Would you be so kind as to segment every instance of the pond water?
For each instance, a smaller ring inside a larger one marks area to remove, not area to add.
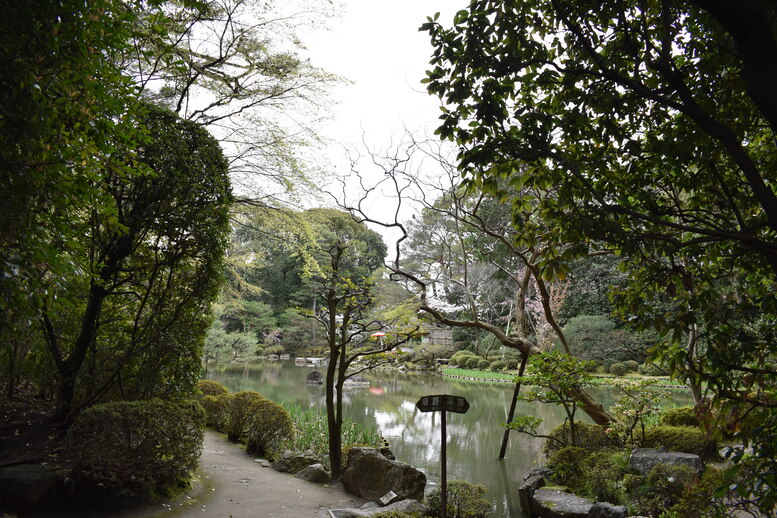
[[[465,397],[471,406],[466,414],[448,413],[447,427],[448,439],[448,480],[463,480],[484,485],[489,490],[486,496],[493,504],[495,518],[523,518],[516,493],[525,473],[533,467],[543,463],[542,440],[511,432],[506,458],[501,461],[497,460],[503,432],[501,424],[505,422],[513,387],[512,383],[475,383],[459,381],[430,373],[404,373],[392,370],[382,370],[362,374],[370,381],[370,387],[347,389],[344,395],[344,410],[346,417],[360,424],[376,427],[388,442],[397,459],[423,471],[428,478],[427,491],[439,484],[441,431],[439,413],[423,413],[417,410],[415,404],[421,396],[435,394],[451,394]],[[211,365],[206,377],[220,382],[231,391],[253,390],[272,400],[325,411],[325,391],[323,386],[305,384],[305,378],[314,368],[296,366],[293,361]],[[531,415],[544,419],[539,431],[546,433],[563,421],[563,410],[559,407],[519,401],[515,415]],[[617,398],[616,391],[601,387],[590,392],[608,408]],[[688,404],[691,397],[684,391],[673,391],[672,402],[677,405]],[[581,419],[587,417],[580,411]]]

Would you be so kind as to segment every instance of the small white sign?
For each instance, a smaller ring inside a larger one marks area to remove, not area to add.
[[[389,491],[389,492],[379,499],[382,504],[384,506],[390,503],[393,499],[397,497],[397,494],[392,491]]]

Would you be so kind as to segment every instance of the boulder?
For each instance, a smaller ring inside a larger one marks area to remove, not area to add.
[[[625,506],[616,506],[606,502],[598,502],[593,505],[589,511],[588,518],[624,518],[629,515]]]
[[[414,499],[419,501],[423,499],[426,482],[426,476],[420,471],[407,464],[386,458],[378,449],[366,447],[355,447],[350,449],[348,453],[347,466],[343,474],[343,482],[346,489],[359,497],[371,500],[377,500],[392,490],[399,499]]]
[[[280,457],[272,463],[272,468],[279,472],[296,473],[309,466],[316,464],[321,464],[321,461],[309,451],[303,452],[294,452],[287,450],[282,453]]]
[[[294,474],[295,477],[314,483],[325,484],[330,484],[332,481],[331,477],[322,464],[319,463],[310,465]]]
[[[411,499],[405,499],[393,503],[384,507],[380,507],[376,505],[370,506],[366,505],[358,509],[334,509],[330,510],[331,515],[337,518],[360,518],[369,517],[379,513],[390,511],[402,513],[419,513],[424,516],[427,511],[427,507],[417,500]]]
[[[543,466],[530,470],[524,477],[524,483],[518,489],[520,507],[527,516],[531,511],[531,498],[536,490],[546,485],[546,479],[552,474],[552,470]]]
[[[590,511],[594,503],[587,499],[556,489],[551,489],[545,488],[536,490],[532,498],[532,507],[531,516],[539,518],[588,518]]]
[[[11,508],[23,508],[30,505],[34,505],[54,499],[59,495],[66,477],[69,473],[68,469],[32,464],[21,464],[0,468],[0,501],[7,510]]]
[[[318,370],[314,370],[306,376],[306,383],[313,384],[319,384],[319,385],[323,383],[323,376],[322,372]]]
[[[633,451],[629,460],[629,468],[641,474],[646,474],[656,465],[660,463],[669,464],[675,464],[688,466],[700,474],[704,471],[703,463],[698,455],[685,453],[644,448],[638,448]]]

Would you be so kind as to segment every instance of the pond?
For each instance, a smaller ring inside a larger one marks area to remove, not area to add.
[[[448,480],[463,480],[484,485],[488,490],[486,497],[493,502],[495,518],[522,518],[516,493],[525,473],[533,467],[543,463],[542,440],[511,432],[506,459],[497,460],[503,432],[501,424],[505,422],[513,387],[512,383],[475,383],[459,381],[436,374],[381,370],[363,374],[371,382],[369,387],[345,389],[344,398],[345,416],[363,425],[376,427],[388,442],[397,459],[423,471],[428,479],[427,491],[439,484],[441,431],[439,413],[423,413],[417,410],[415,404],[421,396],[435,394],[451,394],[465,397],[471,406],[466,414],[448,413],[447,429],[448,437]],[[231,391],[253,390],[272,400],[325,411],[324,386],[305,384],[305,378],[314,368],[296,366],[293,361],[210,365],[207,377],[220,382]],[[545,433],[563,421],[563,410],[556,406],[519,402],[515,415],[531,415],[544,419],[540,432]],[[590,392],[608,408],[618,397],[613,389],[601,387]],[[671,403],[682,405],[691,402],[687,392],[674,390]]]

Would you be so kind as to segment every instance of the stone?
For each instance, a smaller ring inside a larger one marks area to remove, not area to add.
[[[301,470],[294,474],[295,477],[304,480],[315,483],[324,484],[330,484],[332,481],[331,477],[322,464],[318,463],[309,466]]]
[[[629,460],[629,468],[643,475],[647,473],[656,465],[660,463],[682,465],[688,466],[699,474],[704,471],[703,463],[698,455],[685,453],[644,448],[638,448],[633,451]]]
[[[626,506],[618,506],[605,502],[596,502],[591,508],[588,515],[588,518],[626,518],[628,514]]]
[[[343,384],[343,388],[354,387],[366,387],[370,385],[370,382],[366,378],[359,376],[352,376],[354,377],[347,378]]]
[[[535,490],[532,500],[532,507],[531,516],[539,518],[588,518],[590,511],[594,503],[587,499],[556,489],[543,488]]]
[[[319,385],[323,383],[323,376],[322,372],[318,370],[314,370],[306,376],[306,383],[313,384],[319,384]]]
[[[347,467],[343,473],[343,482],[346,489],[357,496],[371,500],[377,500],[390,491],[394,491],[400,500],[408,499],[423,500],[426,481],[426,476],[420,471],[407,464],[386,458],[378,449],[366,447],[353,447],[348,452]]]
[[[424,516],[429,509],[418,500],[410,499],[405,499],[393,503],[384,507],[375,506],[369,507],[365,505],[358,509],[334,509],[330,510],[330,514],[336,518],[361,518],[370,517],[376,514],[391,511],[403,513],[419,513]]]
[[[272,463],[272,467],[275,471],[290,473],[294,474],[309,466],[316,464],[321,464],[321,461],[310,452],[294,452],[287,450],[282,453],[280,457]]]
[[[21,464],[0,468],[0,500],[6,508],[22,507],[38,504],[55,498],[60,491],[69,472],[67,469],[31,464]]]
[[[552,474],[552,470],[543,466],[530,470],[524,477],[524,483],[518,489],[520,507],[527,516],[531,511],[531,498],[536,490],[546,485],[546,480]]]

